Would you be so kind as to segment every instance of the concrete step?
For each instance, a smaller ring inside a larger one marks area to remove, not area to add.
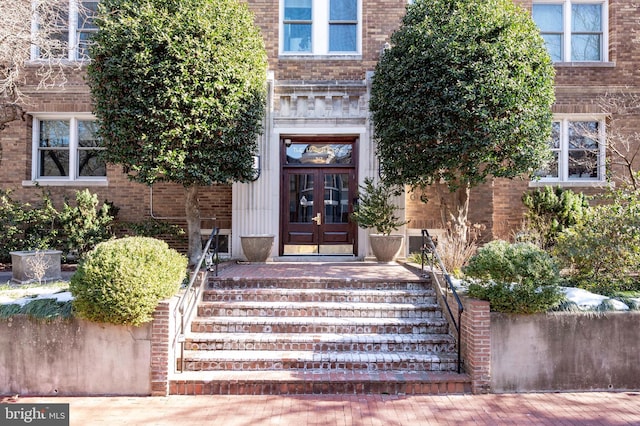
[[[355,395],[377,394],[400,395],[449,394],[471,394],[471,381],[469,375],[446,372],[378,371],[331,371],[317,370],[299,371],[277,370],[275,371],[218,371],[184,372],[176,375],[170,382],[170,394],[177,395],[321,395],[336,394]]]
[[[236,317],[329,317],[339,318],[344,317],[373,318],[424,318],[441,317],[440,305],[434,304],[373,303],[349,302],[250,302],[241,301],[239,302],[200,302],[198,309],[198,317],[213,317],[217,316]]]
[[[208,302],[325,302],[352,303],[388,303],[431,304],[436,303],[435,293],[432,289],[410,290],[365,290],[319,289],[270,289],[259,288],[255,289],[206,289],[203,294],[203,301]]]
[[[447,333],[448,324],[444,318],[367,318],[345,317],[248,317],[222,317],[196,318],[192,323],[191,332],[198,333],[321,333],[354,334],[422,334]]]
[[[453,337],[447,334],[427,334],[409,335],[363,334],[355,335],[333,334],[328,333],[320,334],[230,333],[192,333],[185,343],[186,350],[217,351],[221,350],[258,351],[337,351],[358,352],[371,351],[394,352],[407,352],[454,353],[456,349]]]
[[[186,371],[202,371],[225,370],[237,371],[260,370],[327,370],[344,372],[357,370],[370,371],[388,371],[392,370],[411,371],[456,371],[456,354],[440,354],[417,352],[336,352],[290,351],[223,351],[183,351],[184,367]]]
[[[345,279],[307,279],[285,278],[254,278],[246,279],[224,278],[212,276],[209,278],[208,289],[293,289],[297,290],[314,289],[361,290],[428,290],[432,289],[430,280],[423,279],[394,281],[373,279],[369,280]]]

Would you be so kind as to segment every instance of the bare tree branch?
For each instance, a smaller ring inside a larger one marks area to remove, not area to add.
[[[67,81],[67,73],[80,67],[81,62],[69,61],[69,37],[70,19],[69,0],[2,0],[0,7],[0,81],[0,130],[10,122],[23,117],[23,109],[29,100],[23,89],[31,85],[39,89],[51,87],[63,87]],[[87,11],[79,0],[77,13],[81,16]]]

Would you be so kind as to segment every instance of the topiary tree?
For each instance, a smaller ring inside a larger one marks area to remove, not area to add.
[[[198,201],[198,187],[216,184],[228,184],[235,181],[246,182],[253,177],[253,160],[265,110],[266,78],[266,53],[262,37],[246,4],[237,0],[101,0],[97,23],[99,30],[93,40],[91,51],[92,60],[88,68],[88,82],[95,105],[95,112],[101,123],[99,134],[106,148],[105,158],[108,162],[122,164],[132,180],[148,184],[160,181],[174,182],[185,186],[190,259],[193,264],[201,255],[200,217]]]
[[[564,297],[558,286],[560,276],[556,260],[543,250],[531,243],[521,243],[511,244],[505,241],[497,240],[491,242],[480,248],[463,269],[464,274],[470,279],[468,291],[469,296],[484,300],[488,300],[492,311],[508,313],[533,313],[546,311],[559,305]]]
[[[418,187],[444,182],[440,195],[444,222],[451,222],[456,232],[466,239],[469,189],[490,177],[511,178],[536,171],[550,155],[548,144],[551,132],[551,107],[554,101],[554,69],[538,29],[527,12],[510,0],[416,0],[408,9],[401,26],[391,37],[391,47],[385,51],[376,67],[372,83],[370,108],[373,115],[377,152],[384,178],[387,182]]]
[[[88,253],[84,261],[80,263],[76,272],[71,278],[70,291],[74,297],[73,308],[76,316],[93,321],[137,326],[151,320],[154,311],[159,301],[172,296],[177,292],[186,276],[187,259],[176,251],[172,249],[163,241],[146,237],[127,237],[101,243]]]

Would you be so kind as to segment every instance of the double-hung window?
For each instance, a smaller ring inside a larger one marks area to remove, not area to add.
[[[76,61],[89,59],[89,41],[91,34],[97,32],[97,27],[94,21],[99,1],[93,0],[56,0],[52,2],[40,3],[36,5],[32,28],[34,42],[31,53],[32,59],[36,60],[41,59],[47,60],[51,59]]]
[[[552,125],[552,137],[550,143],[552,154],[552,160],[542,169],[535,174],[543,182],[575,183],[600,182],[605,181],[605,158],[606,154],[605,131],[605,123],[604,118],[592,117],[556,117]]]
[[[535,0],[532,7],[532,16],[539,28],[553,62],[608,62],[608,37],[607,33],[608,11],[607,2],[600,0]]]
[[[69,116],[57,116],[53,115],[39,116],[34,117],[33,128],[33,157],[32,179],[40,183],[58,183],[84,181],[106,181],[106,165],[100,154],[104,149],[97,135],[97,123],[91,115],[80,114]]]
[[[360,8],[361,0],[281,0],[281,26],[280,49],[283,54],[306,55],[352,55],[359,54],[361,42],[361,23]]]

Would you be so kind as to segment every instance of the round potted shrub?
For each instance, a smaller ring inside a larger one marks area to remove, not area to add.
[[[364,184],[359,187],[358,202],[355,206],[351,217],[359,226],[365,229],[375,229],[376,233],[369,235],[371,249],[378,262],[389,262],[394,260],[400,250],[403,240],[403,235],[391,233],[407,223],[396,216],[396,211],[400,208],[391,201],[392,197],[400,195],[400,190],[383,182],[375,184],[372,178],[365,178]]]
[[[73,308],[76,316],[93,321],[137,326],[149,321],[159,301],[175,295],[186,277],[187,269],[187,258],[169,247],[164,241],[147,237],[127,237],[101,243],[88,253],[86,257],[78,266],[76,273],[71,277],[70,290],[74,297]]]

